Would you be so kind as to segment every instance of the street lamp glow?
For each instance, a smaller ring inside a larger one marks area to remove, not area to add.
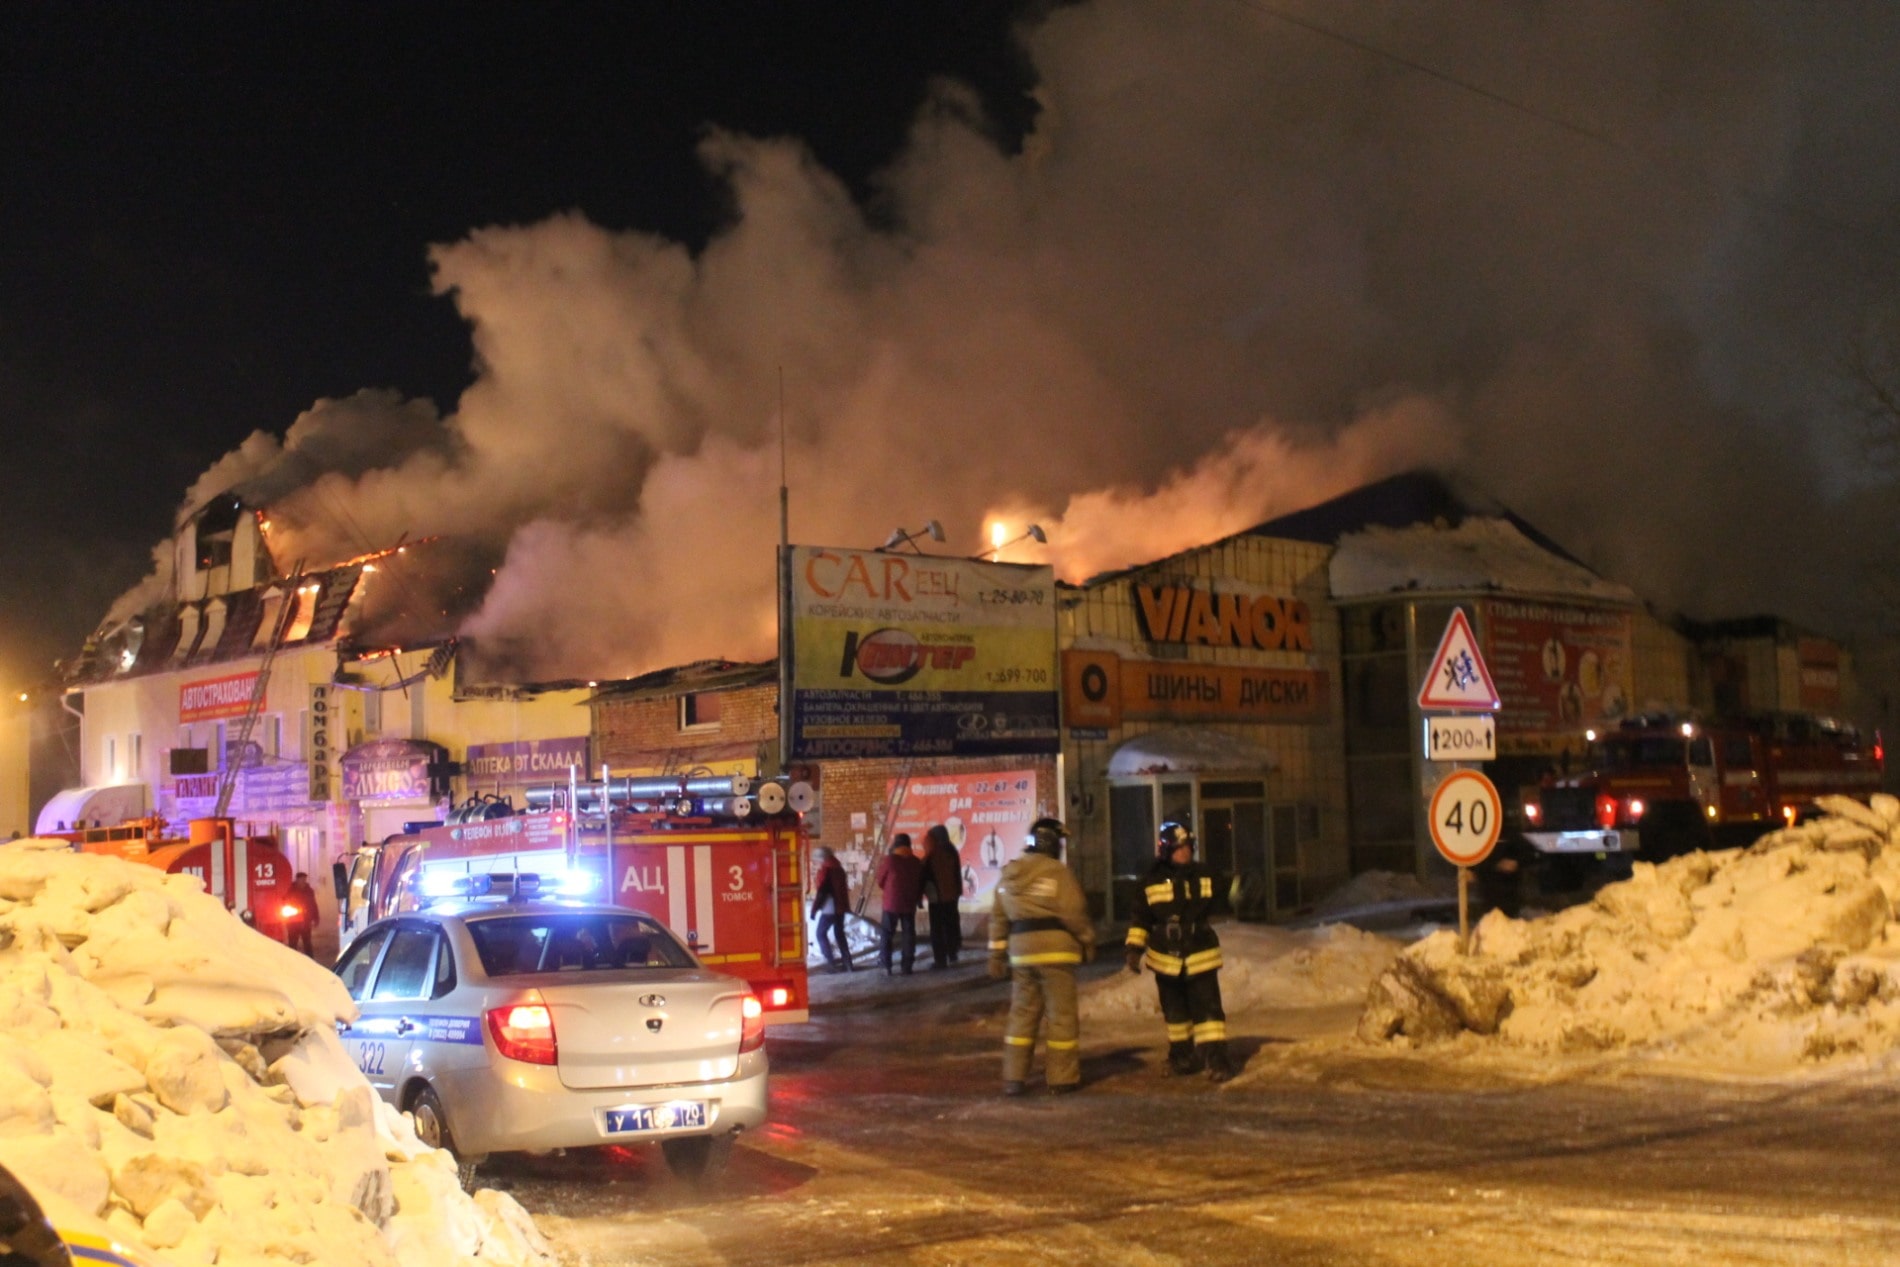
[[[1000,549],[1007,540],[1007,529],[1001,521],[992,522],[990,533],[993,549]]]

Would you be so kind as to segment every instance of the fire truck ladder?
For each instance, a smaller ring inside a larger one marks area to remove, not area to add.
[[[284,594],[276,615],[271,635],[255,678],[252,694],[240,721],[235,744],[227,746],[225,768],[221,771],[213,818],[224,818],[227,814],[252,733],[267,695],[270,674],[275,655],[281,647],[300,605],[297,600],[298,588],[305,566],[299,561],[284,582]]]

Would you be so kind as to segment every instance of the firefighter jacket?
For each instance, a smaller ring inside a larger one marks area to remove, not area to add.
[[[1005,866],[996,887],[990,920],[989,948],[992,955],[1007,954],[1012,967],[1081,963],[1093,959],[1095,935],[1084,894],[1070,869],[1057,859],[1030,850]]]
[[[1214,901],[1214,883],[1210,875],[1195,861],[1179,866],[1163,858],[1152,866],[1139,893],[1125,945],[1145,951],[1142,961],[1153,972],[1163,975],[1194,975],[1217,970],[1222,965],[1219,941],[1207,918]]]

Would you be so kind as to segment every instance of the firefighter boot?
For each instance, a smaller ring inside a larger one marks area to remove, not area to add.
[[[1205,1045],[1204,1062],[1209,1080],[1215,1083],[1226,1082],[1234,1076],[1234,1070],[1229,1059],[1225,1042],[1217,1042]]]
[[[1199,1071],[1201,1066],[1192,1043],[1187,1040],[1169,1043],[1167,1070],[1167,1077],[1188,1076]]]

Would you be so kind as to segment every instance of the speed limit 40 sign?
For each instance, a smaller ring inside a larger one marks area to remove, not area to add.
[[[1484,774],[1470,770],[1458,770],[1441,781],[1431,797],[1429,814],[1432,839],[1442,856],[1458,867],[1471,867],[1483,861],[1496,845],[1501,825],[1501,802],[1497,789]]]

